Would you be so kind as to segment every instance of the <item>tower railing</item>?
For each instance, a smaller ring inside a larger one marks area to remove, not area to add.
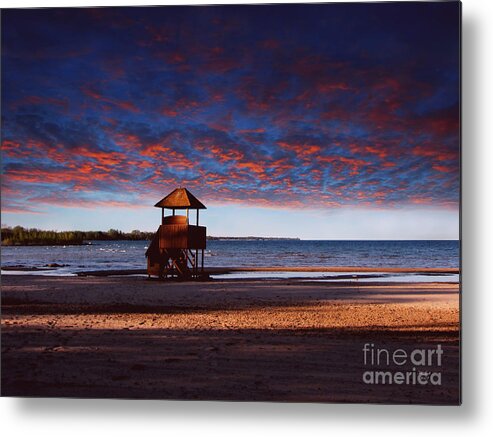
[[[183,224],[166,224],[159,227],[146,253],[148,266],[148,272],[149,276],[157,276],[161,278],[196,279],[202,276],[204,272],[204,252],[206,245],[206,228],[202,226]]]

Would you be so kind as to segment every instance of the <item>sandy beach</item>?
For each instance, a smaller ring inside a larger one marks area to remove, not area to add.
[[[44,396],[285,401],[458,404],[459,400],[459,285],[446,283],[406,284],[364,284],[285,280],[251,280],[196,282],[163,282],[137,277],[48,277],[20,276],[2,276],[2,396]],[[365,343],[389,349],[443,348],[442,385],[372,385],[363,382],[362,376],[366,369],[362,351]]]

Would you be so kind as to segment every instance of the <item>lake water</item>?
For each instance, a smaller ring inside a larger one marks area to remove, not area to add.
[[[459,268],[459,241],[310,241],[306,240],[232,241],[208,241],[204,264],[208,267],[228,267],[323,266],[384,267],[419,268]],[[2,266],[17,266],[42,267],[54,263],[68,265],[43,274],[58,275],[72,274],[82,271],[95,270],[146,269],[145,254],[149,241],[93,241],[90,245],[76,246],[64,246],[2,247],[1,256]],[[321,277],[313,273],[310,277]]]

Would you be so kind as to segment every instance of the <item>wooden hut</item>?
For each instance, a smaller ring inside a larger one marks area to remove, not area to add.
[[[199,210],[207,208],[191,193],[185,188],[177,188],[157,203],[154,207],[161,208],[161,223],[146,253],[147,261],[147,269],[149,277],[156,276],[160,278],[175,277],[182,279],[197,279],[204,275],[204,251],[206,247],[206,227],[199,226]],[[196,225],[190,225],[190,210],[196,210]],[[177,215],[175,211],[186,211],[186,215]],[[172,210],[172,215],[165,216],[165,210]]]

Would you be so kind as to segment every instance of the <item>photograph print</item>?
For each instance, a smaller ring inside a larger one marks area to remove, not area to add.
[[[1,276],[1,396],[42,397],[460,405],[460,91],[461,3],[456,1],[398,2],[4,9],[1,13]]]

